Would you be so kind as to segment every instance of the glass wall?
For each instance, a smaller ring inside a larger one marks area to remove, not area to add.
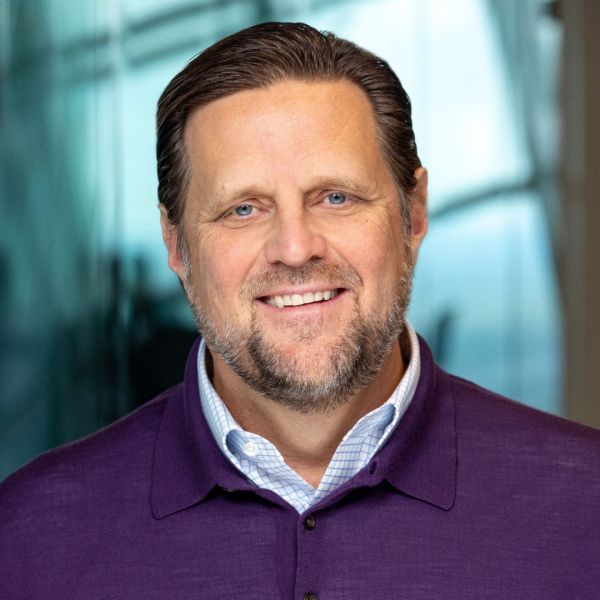
[[[560,31],[540,0],[495,2],[483,0],[305,0],[80,0],[9,0],[0,6],[0,133],[2,138],[0,184],[2,211],[0,258],[1,323],[0,478],[44,449],[84,435],[128,412],[181,378],[185,357],[195,334],[186,301],[173,274],[168,270],[159,227],[154,156],[154,115],[157,98],[170,78],[196,53],[229,32],[265,20],[302,20],[355,41],[386,58],[399,75],[412,100],[419,153],[430,174],[430,231],[419,258],[410,318],[434,349],[437,358],[448,370],[547,411],[560,412],[560,318],[554,268],[556,109],[555,84]]]

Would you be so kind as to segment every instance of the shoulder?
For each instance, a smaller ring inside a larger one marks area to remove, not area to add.
[[[536,476],[538,483],[546,476],[557,484],[568,480],[588,483],[587,490],[600,494],[600,431],[524,405],[492,392],[466,380],[440,372],[443,383],[442,388],[450,392],[456,408],[456,427],[459,456],[465,464],[485,465],[501,473],[505,478],[509,473],[516,479]]]
[[[567,439],[571,438],[584,443],[588,442],[593,446],[600,444],[600,430],[571,421],[567,419],[538,410],[481,387],[467,380],[441,372],[457,406],[457,419],[463,419],[456,424],[468,426],[485,424],[487,431],[503,434],[509,433],[533,435],[536,440],[538,435],[545,438],[549,435]]]
[[[87,498],[114,495],[115,490],[123,490],[149,485],[153,448],[164,410],[168,403],[176,399],[181,392],[178,386],[168,390],[150,402],[112,424],[86,437],[44,453],[14,473],[0,484],[0,512],[6,517],[3,521],[5,525],[20,515],[46,512],[54,507],[67,511]]]
[[[100,551],[115,553],[139,523],[149,520],[152,464],[156,440],[166,407],[180,398],[181,390],[178,385],[115,423],[87,437],[43,454],[6,479],[0,486],[0,555],[3,559],[0,565],[0,579],[11,598],[46,597],[49,592],[52,597],[75,597],[80,578],[94,570]]]

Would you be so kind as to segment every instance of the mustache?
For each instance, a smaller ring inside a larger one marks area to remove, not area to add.
[[[362,280],[356,271],[349,266],[317,260],[313,260],[298,267],[293,267],[283,264],[278,264],[269,269],[251,278],[244,286],[242,290],[243,297],[250,300],[259,297],[264,296],[266,291],[278,286],[309,284],[313,281],[326,282],[337,288],[356,288],[362,284]]]

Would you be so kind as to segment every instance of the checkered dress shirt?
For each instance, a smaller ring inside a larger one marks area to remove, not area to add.
[[[228,460],[250,480],[259,487],[273,491],[289,503],[301,514],[356,474],[365,466],[387,439],[410,404],[420,375],[420,361],[418,337],[412,327],[407,324],[411,358],[404,375],[389,399],[383,404],[361,418],[343,438],[326,470],[318,487],[314,488],[286,464],[281,454],[273,444],[261,436],[247,431],[240,427],[216,392],[209,379],[205,365],[206,346],[203,339],[198,354],[198,374],[201,402],[203,411],[216,442]]]

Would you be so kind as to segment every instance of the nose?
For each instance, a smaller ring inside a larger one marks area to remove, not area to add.
[[[298,267],[313,259],[325,257],[326,243],[325,239],[318,229],[313,217],[301,206],[292,210],[280,210],[275,220],[271,234],[267,242],[265,250],[267,261],[272,264],[280,263],[292,267]]]

